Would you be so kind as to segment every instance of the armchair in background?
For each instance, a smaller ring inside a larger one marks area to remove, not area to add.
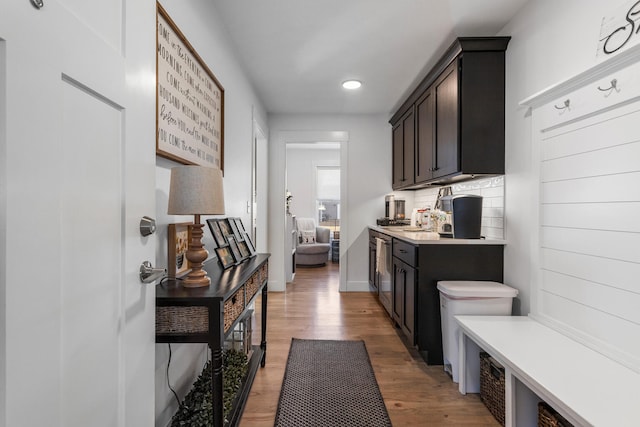
[[[329,257],[329,253],[331,249],[330,244],[330,232],[329,228],[316,226],[315,221],[311,218],[298,218],[296,221],[297,237],[296,258],[296,265],[303,266],[321,266],[326,264]]]

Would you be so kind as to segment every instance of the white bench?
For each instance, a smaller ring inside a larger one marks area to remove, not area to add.
[[[640,374],[620,364],[582,344],[528,317],[494,316],[455,316],[462,330],[459,339],[459,391],[465,395],[468,389],[467,364],[478,364],[473,360],[467,360],[468,346],[477,345],[489,354],[505,368],[505,399],[506,427],[524,427],[537,425],[537,401],[544,400],[575,426],[598,426],[607,427],[640,426]]]

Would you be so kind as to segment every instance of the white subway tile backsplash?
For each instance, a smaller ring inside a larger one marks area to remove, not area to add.
[[[504,197],[498,197],[490,199],[492,204],[492,207],[499,207],[504,208]]]
[[[480,179],[455,184],[451,186],[453,194],[468,194],[481,195],[483,198],[483,207],[481,231],[482,235],[488,238],[499,239],[504,239],[504,176]],[[440,187],[434,187],[416,191],[414,195],[414,207],[421,208],[427,207],[433,209],[437,199],[437,195]]]
[[[499,187],[483,188],[480,193],[483,197],[503,197],[504,195],[504,188],[505,187],[501,186]]]

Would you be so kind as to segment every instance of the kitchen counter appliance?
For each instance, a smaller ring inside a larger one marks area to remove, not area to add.
[[[450,237],[458,239],[481,239],[482,196],[474,195],[465,195],[459,194],[457,195],[448,195],[444,196],[439,199],[440,205],[442,210],[451,213],[451,228],[443,229],[449,224],[444,224],[443,228],[440,232],[441,237]]]
[[[405,200],[401,199],[396,200],[394,194],[390,194],[385,196],[385,219],[392,220],[401,220],[405,219]]]

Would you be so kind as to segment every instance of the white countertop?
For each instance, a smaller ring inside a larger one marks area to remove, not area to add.
[[[499,239],[463,239],[441,238],[439,234],[435,232],[417,231],[405,231],[403,226],[368,226],[372,230],[377,231],[413,244],[436,244],[459,245],[505,245],[507,241]]]

